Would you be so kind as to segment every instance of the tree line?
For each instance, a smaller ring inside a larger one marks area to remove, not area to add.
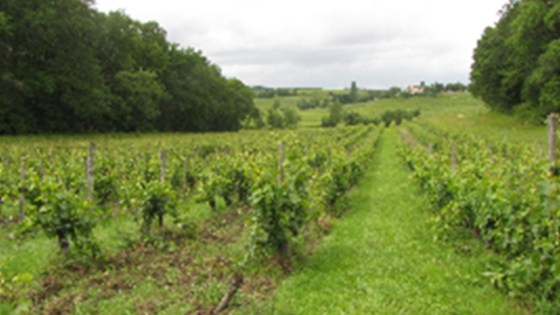
[[[252,89],[254,94],[256,98],[272,98],[277,97],[296,96],[298,95],[298,91],[303,90],[319,90],[316,88],[271,88],[263,86],[253,86]]]
[[[342,104],[338,103],[333,103],[329,108],[329,115],[323,117],[321,123],[321,127],[335,127],[341,123],[343,123],[347,126],[353,126],[361,124],[366,125],[372,124],[377,126],[382,123],[388,128],[393,122],[397,125],[399,125],[405,120],[411,120],[421,115],[420,109],[410,110],[397,109],[393,110],[387,110],[377,117],[369,118],[355,111],[349,110],[344,110]]]
[[[166,40],[166,31],[155,22],[140,23],[122,12],[102,13],[93,8],[93,0],[60,0],[54,1],[32,0],[3,0],[0,5],[0,134],[172,131],[216,131],[240,129],[243,121],[259,115],[254,105],[252,90],[237,79],[226,79],[220,69],[199,52],[191,48],[183,48]]]
[[[421,92],[411,93],[408,88],[402,89],[399,87],[392,87],[388,89],[380,90],[359,89],[355,81],[353,81],[349,90],[342,93],[338,93],[332,91],[325,95],[320,96],[316,95],[310,98],[301,98],[296,105],[301,110],[308,110],[318,108],[327,108],[336,103],[344,105],[349,104],[362,103],[384,99],[397,98],[407,98],[421,96],[427,96],[434,97],[441,93],[463,92],[467,91],[467,86],[459,82],[446,84],[437,82],[427,85],[423,80],[417,88]]]
[[[502,8],[500,20],[493,26],[486,28],[474,52],[474,61],[471,72],[471,90],[475,96],[479,97],[491,108],[498,111],[509,113],[516,113],[525,119],[539,119],[551,112],[560,110],[560,41],[560,1],[540,0],[511,0]]]

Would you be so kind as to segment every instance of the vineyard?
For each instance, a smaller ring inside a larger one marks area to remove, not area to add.
[[[251,315],[334,314],[490,314],[495,315],[560,314],[560,159],[557,140],[560,117],[560,1],[531,0],[400,3],[396,1],[341,3],[287,3],[247,1],[177,2],[78,0],[1,0],[0,9],[0,315],[133,314]]]
[[[559,210],[560,190],[556,167],[547,157],[546,148],[539,144],[524,144],[495,141],[465,133],[443,129],[426,122],[409,123],[399,131],[402,139],[401,154],[432,205],[439,237],[448,238],[461,233],[482,241],[488,249],[498,254],[484,275],[497,287],[516,297],[537,297],[540,312],[547,314],[558,313],[560,309],[560,214]],[[549,155],[555,156],[556,146]]]
[[[152,281],[171,270],[183,272],[187,265],[194,269],[188,279],[170,280],[163,285],[170,291],[185,290],[178,301],[163,308],[170,312],[217,312],[226,307],[245,279],[240,299],[251,294],[251,282],[258,282],[259,268],[265,271],[271,259],[285,274],[293,269],[298,256],[305,255],[304,243],[328,232],[330,218],[341,216],[346,209],[345,194],[367,169],[383,128],[370,126],[278,132],[245,132],[234,134],[181,135],[103,138],[98,141],[38,138],[20,142],[6,141],[0,149],[0,220],[1,228],[0,267],[0,297],[2,313],[12,310],[49,313],[64,307],[67,311],[98,309],[97,303]],[[70,289],[76,285],[105,292],[98,297],[77,294]],[[108,287],[99,284],[109,273],[120,280]],[[143,260],[155,259],[162,267],[156,270],[149,269]],[[138,274],[139,279],[125,276],[128,269],[130,274]],[[149,310],[156,306],[144,305]]]
[[[531,128],[531,133],[489,124],[474,127],[478,122],[495,117],[480,114],[480,108],[465,94],[419,100],[424,116],[386,128],[385,124],[285,130],[247,130],[236,133],[158,134],[60,137],[5,137],[0,146],[0,313],[84,314],[95,313],[198,314],[327,313],[336,308],[342,312],[416,313],[423,314],[458,312],[509,314],[552,314],[560,311],[560,223],[559,214],[560,188],[555,150],[548,150],[544,129]],[[380,102],[380,107],[359,105],[354,109],[381,114],[389,108],[406,110],[417,107],[414,98],[400,103]],[[513,123],[497,117],[504,125]],[[313,109],[312,116],[325,109]]]

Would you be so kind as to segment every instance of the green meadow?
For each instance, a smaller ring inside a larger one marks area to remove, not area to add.
[[[501,141],[505,140],[543,143],[546,139],[546,126],[542,125],[535,125],[522,122],[516,117],[491,111],[479,100],[475,98],[469,93],[443,93],[435,97],[427,96],[419,96],[407,98],[393,98],[354,104],[344,105],[345,111],[354,111],[371,118],[381,116],[385,111],[399,109],[408,110],[421,109],[422,119],[447,129],[470,133]],[[265,114],[277,100],[282,106],[291,107],[297,109],[297,102],[301,99],[316,97],[321,99],[328,98],[330,93],[345,93],[345,91],[308,91],[302,90],[298,96],[267,98],[257,98],[255,102],[261,113]],[[308,110],[298,110],[301,120],[299,126],[312,128],[321,126],[321,119],[328,115],[328,108],[317,108]]]

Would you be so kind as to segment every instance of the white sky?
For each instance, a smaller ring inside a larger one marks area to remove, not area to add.
[[[168,33],[168,39],[185,47],[194,47],[219,66],[227,77],[237,77],[249,85],[262,85],[278,87],[302,86],[332,88],[348,87],[351,81],[357,81],[359,87],[379,88],[417,84],[421,81],[431,82],[468,82],[473,50],[485,27],[493,25],[499,19],[498,12],[508,0],[422,0],[346,0],[342,1],[322,0],[185,0],[140,1],[136,0],[97,0],[96,8],[106,12],[121,9],[133,18],[142,21],[156,20]]]

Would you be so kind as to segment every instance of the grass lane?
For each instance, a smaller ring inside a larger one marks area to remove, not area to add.
[[[454,244],[435,241],[428,222],[430,217],[427,205],[396,154],[397,135],[392,127],[383,136],[372,169],[351,196],[352,209],[334,228],[332,234],[324,240],[318,252],[303,269],[286,280],[271,299],[253,310],[243,310],[244,313],[293,314],[520,314],[526,313],[489,285],[486,280],[480,278],[489,255],[477,242],[469,241]],[[453,247],[469,248],[469,254],[459,254]]]

